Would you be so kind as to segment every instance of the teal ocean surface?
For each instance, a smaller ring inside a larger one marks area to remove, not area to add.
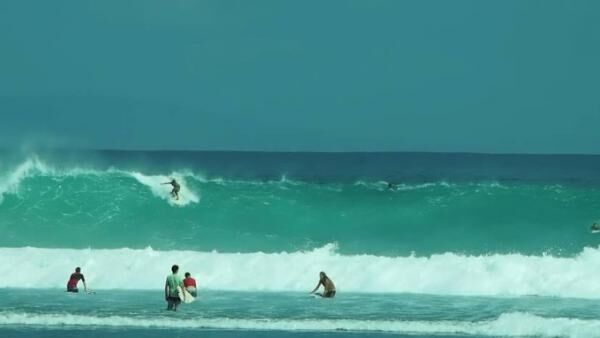
[[[0,274],[0,336],[9,337],[123,336],[128,337],[232,337],[253,336],[328,337],[396,335],[400,336],[529,337],[600,337],[600,253],[597,234],[589,232],[590,225],[600,219],[600,156],[439,154],[417,153],[328,153],[144,152],[53,152],[22,155],[0,152]],[[196,277],[200,286],[200,299],[174,313],[164,311],[163,286],[171,265],[176,263]],[[74,266],[81,266],[88,284],[97,294],[66,294],[63,289]],[[337,298],[324,300],[308,296],[323,269],[336,282]],[[181,184],[180,201],[172,200],[167,181],[173,177]]]

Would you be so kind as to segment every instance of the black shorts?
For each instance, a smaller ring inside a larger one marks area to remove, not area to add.
[[[177,304],[181,303],[181,299],[178,297],[174,297],[170,296],[166,298],[169,303]]]
[[[322,294],[324,295],[321,297],[327,298],[331,298],[335,297],[336,292],[334,289],[333,291],[329,291]]]
[[[77,288],[67,288],[67,292],[79,293],[77,292],[79,292]]]

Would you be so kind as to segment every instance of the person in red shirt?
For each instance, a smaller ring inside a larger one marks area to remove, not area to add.
[[[84,287],[84,291],[88,292],[87,291],[87,288],[84,276],[81,272],[81,268],[80,267],[76,267],[75,272],[71,274],[70,278],[67,284],[67,292],[72,292],[76,293],[80,291],[78,290],[77,286],[80,279],[83,283]]]
[[[197,297],[197,288],[196,279],[192,278],[190,273],[186,271],[185,275],[185,279],[183,281],[184,286],[186,289],[192,296]]]

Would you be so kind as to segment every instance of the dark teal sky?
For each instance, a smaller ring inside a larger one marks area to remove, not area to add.
[[[25,144],[124,149],[209,149],[347,151],[464,151],[487,152],[600,153],[600,1],[512,0],[485,1],[443,0],[370,0],[156,1],[150,0],[60,1],[7,1],[0,2],[0,147]]]

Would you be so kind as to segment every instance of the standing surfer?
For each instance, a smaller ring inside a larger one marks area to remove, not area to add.
[[[81,268],[80,267],[76,267],[75,272],[71,274],[69,280],[67,284],[67,292],[71,292],[78,293],[79,291],[77,287],[79,281],[80,279],[83,283],[84,287],[84,291],[88,292],[87,291],[87,288],[84,276],[81,272]]]
[[[171,192],[172,197],[176,199],[177,200],[179,200],[179,194],[180,186],[178,182],[173,178],[170,182],[161,183],[164,184],[168,184],[172,185],[173,188]]]
[[[179,269],[178,265],[173,265],[171,269],[172,274],[168,275],[166,279],[165,288],[165,299],[168,303],[167,310],[176,311],[178,306],[183,299],[180,298],[180,293],[179,288],[183,289],[183,282],[181,278],[178,274]]]
[[[183,282],[185,288],[193,297],[197,297],[197,287],[196,280],[190,276],[192,275],[188,272],[185,273],[185,278]]]

